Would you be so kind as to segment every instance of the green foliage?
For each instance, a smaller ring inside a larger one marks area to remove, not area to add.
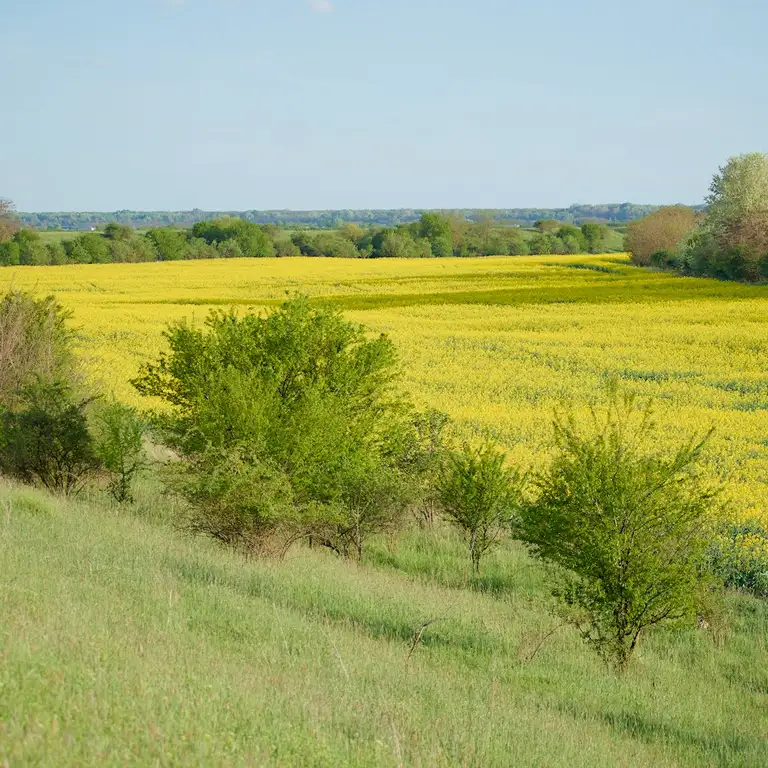
[[[554,234],[563,225],[560,221],[553,219],[542,219],[534,222],[534,228],[545,234]]]
[[[38,233],[27,229],[20,229],[13,237],[13,241],[19,245],[19,264],[24,265],[40,266],[48,264],[48,253]]]
[[[182,322],[171,327],[166,334],[171,350],[156,363],[145,366],[135,383],[141,393],[161,398],[174,407],[157,422],[166,440],[185,460],[178,470],[189,479],[172,485],[205,516],[214,516],[208,528],[217,530],[217,503],[199,503],[216,489],[240,488],[229,496],[232,504],[258,496],[258,489],[247,495],[240,486],[264,474],[272,479],[261,488],[262,495],[289,486],[292,512],[279,521],[248,502],[238,513],[227,502],[226,520],[251,521],[242,525],[240,542],[244,547],[272,532],[300,534],[315,531],[330,543],[339,542],[353,521],[355,547],[374,528],[369,511],[364,526],[360,517],[365,498],[384,498],[407,485],[399,483],[402,438],[411,410],[394,389],[398,369],[393,344],[384,336],[368,339],[363,329],[344,320],[339,311],[311,306],[307,299],[298,298],[266,317],[219,312],[211,313],[203,330]],[[215,467],[220,485],[213,487],[193,476],[202,467]],[[269,509],[286,511],[282,500],[263,496]],[[387,507],[394,517],[403,505],[399,497]],[[229,465],[239,476],[226,480]]]
[[[16,266],[20,264],[20,249],[18,244],[12,240],[0,242],[0,266]]]
[[[0,301],[0,406],[11,407],[16,403],[19,391],[37,380],[75,380],[75,361],[72,350],[73,336],[66,323],[70,316],[52,296],[38,299],[31,295],[20,291],[10,291]]]
[[[557,454],[550,468],[537,478],[538,498],[522,508],[518,532],[533,554],[549,565],[562,615],[605,660],[619,670],[626,668],[642,632],[655,625],[678,625],[692,622],[705,604],[712,580],[706,574],[706,553],[710,544],[714,494],[693,471],[707,439],[692,438],[669,456],[654,449],[654,428],[649,407],[638,412],[631,397],[620,400],[614,393],[605,415],[593,414],[593,428],[584,432],[570,419],[555,422]]]
[[[545,592],[542,569],[514,542],[505,542],[483,565],[483,577],[467,582],[464,547],[444,530],[403,532],[394,550],[383,538],[368,545],[362,565],[353,567],[319,549],[301,549],[282,562],[241,559],[130,514],[113,515],[91,504],[0,484],[0,558],[3,647],[0,669],[0,765],[94,766],[118,762],[145,765],[461,766],[763,766],[767,764],[765,687],[768,680],[768,603],[744,596],[727,598],[734,617],[728,641],[718,647],[699,629],[652,637],[643,649],[643,664],[624,677],[611,679],[571,631],[558,631],[528,660],[555,624],[541,607]],[[170,497],[151,492],[148,479],[137,488],[159,515],[174,515]],[[409,661],[415,633],[430,618],[445,619],[429,624]]]
[[[104,229],[104,236],[108,239],[118,241],[127,241],[133,238],[134,232],[133,228],[127,225],[114,222],[110,222]]]
[[[439,480],[445,469],[450,453],[451,442],[448,433],[450,422],[448,415],[435,409],[430,409],[417,415],[413,423],[413,429],[409,434],[410,444],[404,452],[405,471],[413,484],[413,497],[414,511],[421,526],[431,526],[436,520],[441,509],[439,489]]]
[[[187,239],[185,233],[171,228],[155,228],[148,231],[145,236],[149,240],[150,240],[156,249],[159,259],[163,261],[182,260],[187,252]]]
[[[586,222],[581,226],[581,230],[588,253],[598,253],[602,252],[606,231],[605,227],[593,222]]]
[[[228,217],[224,217],[210,221],[200,222],[192,227],[192,237],[204,239],[208,244],[221,244],[231,240],[236,242],[243,256],[248,257],[270,257],[275,255],[272,240],[262,227],[256,224],[240,218]]]
[[[111,474],[109,490],[116,501],[120,503],[133,501],[133,484],[137,476],[147,465],[143,440],[145,431],[145,425],[135,408],[113,400],[98,408],[95,417],[95,452],[104,468]]]
[[[768,213],[768,154],[754,152],[730,158],[714,177],[710,187],[710,193],[707,199],[707,220],[706,225],[712,232],[722,232],[734,223],[752,215]]]
[[[480,562],[483,555],[498,545],[504,536],[508,534],[520,501],[521,477],[506,467],[506,455],[489,445],[479,449],[467,447],[461,452],[451,454],[437,484],[440,502],[447,519],[463,532],[467,540],[473,572],[479,573]]]
[[[88,425],[85,409],[89,401],[76,399],[71,387],[65,382],[39,380],[21,389],[18,406],[13,409],[5,409],[0,416],[0,472],[28,483],[39,483],[49,490],[66,494],[77,492],[89,477],[99,467]]]
[[[91,263],[107,263],[110,259],[110,250],[107,240],[101,235],[97,233],[85,233],[71,240],[64,241],[63,245],[67,253],[68,261],[72,263],[88,264]]]

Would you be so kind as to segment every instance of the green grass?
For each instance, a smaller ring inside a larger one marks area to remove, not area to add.
[[[43,230],[37,231],[44,243],[55,242],[64,242],[62,241],[73,239],[78,236],[85,233],[85,231],[71,230]]]
[[[605,670],[570,630],[561,629],[528,661],[541,637],[557,623],[545,610],[543,574],[513,542],[487,560],[480,579],[471,580],[461,543],[445,530],[406,533],[398,541],[376,541],[363,565],[348,564],[323,551],[295,548],[282,563],[246,561],[205,541],[185,538],[164,521],[168,514],[148,487],[137,510],[120,511],[103,502],[64,502],[32,490],[0,486],[0,765],[52,765],[545,766],[763,766],[768,764],[768,606],[737,595],[729,599],[732,627],[719,648],[704,631],[657,633],[647,637],[632,668],[622,679]],[[409,661],[413,634],[425,621],[436,619]]]

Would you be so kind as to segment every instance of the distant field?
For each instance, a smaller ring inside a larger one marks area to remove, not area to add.
[[[66,240],[72,239],[85,232],[86,231],[66,230],[54,230],[50,231],[39,231],[38,233],[44,242],[60,242]]]
[[[435,406],[453,415],[463,433],[490,435],[509,448],[513,459],[527,466],[540,463],[548,451],[553,408],[564,403],[581,411],[602,397],[605,383],[614,377],[633,392],[658,398],[658,414],[670,439],[716,426],[710,457],[710,469],[729,476],[728,488],[741,512],[766,517],[765,484],[768,480],[768,288],[686,278],[636,269],[622,256],[410,260],[343,260],[321,259],[240,260],[0,269],[0,290],[11,284],[57,294],[74,312],[74,323],[81,329],[82,349],[92,374],[129,401],[141,402],[128,383],[141,364],[163,349],[162,330],[169,321],[187,317],[201,321],[212,307],[261,310],[298,291],[334,302],[352,318],[393,337],[403,357],[406,385],[421,405]]]

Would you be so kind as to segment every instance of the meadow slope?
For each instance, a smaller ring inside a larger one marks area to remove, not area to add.
[[[393,550],[379,540],[359,567],[322,552],[295,547],[284,562],[247,562],[206,542],[186,539],[165,526],[84,502],[64,504],[36,491],[0,486],[0,766],[231,765],[334,766],[762,766],[768,763],[768,647],[768,610],[764,601],[731,597],[732,629],[717,645],[707,631],[650,634],[624,678],[608,672],[570,630],[560,629],[536,652],[540,640],[558,623],[546,613],[541,573],[513,543],[488,558],[481,579],[468,580],[465,551],[448,531],[406,533]],[[440,619],[428,627],[409,661],[414,632],[429,619]]]

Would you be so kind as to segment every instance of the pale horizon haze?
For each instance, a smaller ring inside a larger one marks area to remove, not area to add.
[[[0,54],[4,91],[0,123],[0,197],[12,198],[20,211],[184,210],[564,207],[574,203],[700,203],[714,173],[732,154],[768,150],[768,102],[766,98],[768,2],[755,0],[648,0],[642,4],[604,0],[441,0],[37,0],[0,0]]]

